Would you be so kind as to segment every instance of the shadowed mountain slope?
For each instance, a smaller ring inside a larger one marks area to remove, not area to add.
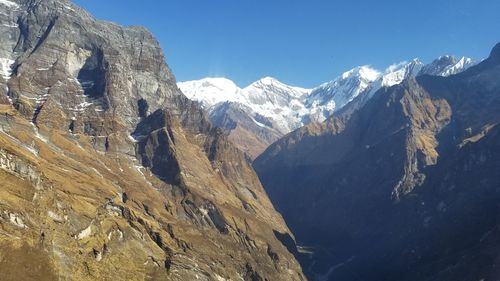
[[[379,90],[359,111],[346,108],[323,123],[313,123],[289,134],[269,147],[253,164],[259,176],[275,205],[281,211],[300,242],[317,250],[311,257],[302,257],[303,265],[312,280],[497,280],[499,276],[498,267],[500,233],[498,227],[500,164],[498,124],[500,120],[500,45],[496,45],[488,59],[460,74],[448,77],[422,76],[407,79],[401,84]]]

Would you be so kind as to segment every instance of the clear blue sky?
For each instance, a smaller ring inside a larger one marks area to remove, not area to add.
[[[311,87],[330,80],[353,67],[366,64],[382,69],[393,63],[418,57],[427,62],[442,54],[465,55],[480,59],[486,57],[495,43],[500,42],[500,0],[314,0],[73,0],[99,18],[113,21],[125,25],[141,25],[151,30],[164,48],[168,63],[179,81],[198,79],[208,76],[221,76],[234,80],[239,86],[244,86],[264,76],[272,76],[288,84]]]

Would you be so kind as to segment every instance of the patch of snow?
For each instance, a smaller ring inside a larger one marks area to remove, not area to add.
[[[1,4],[10,8],[19,8],[19,5],[16,3],[11,1],[5,0],[0,0],[0,4]]]
[[[200,206],[199,211],[204,215],[202,216],[207,216],[208,214],[208,210],[204,209],[206,208],[201,208]]]
[[[34,141],[30,146],[26,145],[23,146],[31,153],[35,156],[37,157],[39,156],[39,152],[37,148],[35,146]]]
[[[35,98],[35,101],[37,105],[38,105],[42,104],[46,102],[49,96],[49,94],[45,94],[41,95]]]
[[[267,126],[257,121],[253,118],[251,118],[254,123],[260,127],[264,127],[263,128],[267,127]]]
[[[218,281],[228,281],[229,279],[224,278],[218,275],[219,274],[213,274],[215,275],[215,279]]]
[[[59,223],[63,223],[65,220],[65,219],[54,212],[52,211],[48,211],[48,214],[47,212],[48,217],[52,219],[55,222]]]
[[[0,58],[0,73],[6,81],[9,80],[12,74],[12,65],[13,65],[15,61],[7,58]]]
[[[111,204],[107,204],[109,205],[106,205],[106,209],[111,216],[121,216],[122,214],[122,209],[119,207]]]
[[[88,237],[92,234],[92,225],[89,225],[86,229],[82,230],[77,236],[76,238],[79,240],[80,240],[84,239]]]
[[[138,143],[140,141],[134,137],[135,136],[129,135],[128,136],[129,140],[134,143]]]
[[[79,103],[79,107],[85,108],[90,106],[93,104],[89,102],[84,102],[80,104]]]
[[[82,112],[86,110],[89,106],[93,105],[93,103],[89,102],[83,102],[73,107],[67,108],[71,111],[78,112]]]
[[[10,28],[16,28],[20,27],[16,24],[1,24],[1,26],[4,26]]]
[[[27,228],[27,226],[25,225],[23,220],[19,214],[13,213],[9,213],[8,215],[9,217],[9,221],[14,225],[20,228]]]
[[[11,97],[7,95],[7,98],[10,104],[12,105],[13,103],[13,101]],[[5,88],[5,92],[7,93],[9,92],[9,88],[6,84]]]

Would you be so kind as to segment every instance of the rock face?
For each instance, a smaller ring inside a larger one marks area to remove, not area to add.
[[[200,102],[209,113],[210,119],[214,125],[224,130],[234,144],[253,159],[265,150],[270,144],[292,131],[311,122],[321,122],[325,120],[335,112],[341,110],[349,104],[351,109],[362,107],[380,88],[391,86],[401,83],[406,78],[428,74],[440,76],[447,76],[460,73],[476,63],[471,59],[463,57],[459,59],[449,56],[443,56],[426,65],[417,59],[393,65],[381,72],[368,66],[357,67],[344,73],[340,77],[312,89],[305,89],[286,85],[270,77],[263,78],[242,89],[233,82],[224,78],[207,78],[199,80],[179,83],[179,87],[189,98]]]
[[[197,103],[188,100],[177,88],[175,79],[165,62],[162,50],[149,32],[139,27],[122,27],[111,23],[98,21],[82,9],[65,0],[1,0],[0,5],[0,71],[0,212],[0,276],[4,280],[305,280],[299,265],[289,251],[294,249],[293,237],[280,215],[275,211],[252,168],[243,154],[232,145],[222,131],[212,127]]]
[[[272,123],[266,118],[257,114],[253,115],[250,107],[234,102],[227,102],[216,105],[214,109],[210,111],[209,118],[214,125],[224,130],[230,141],[243,151],[253,160],[271,144],[283,136],[283,133],[273,128]]]
[[[497,280],[500,275],[498,270],[500,254],[498,240],[500,236],[498,220],[500,193],[498,168],[500,164],[499,144],[500,96],[500,43],[493,50],[488,59],[460,74],[447,77],[425,75],[407,79],[401,84],[379,90],[358,111],[346,108],[323,123],[313,123],[294,132],[270,146],[253,164],[259,176],[274,203],[296,235],[299,242],[311,247],[301,259],[311,280]]]

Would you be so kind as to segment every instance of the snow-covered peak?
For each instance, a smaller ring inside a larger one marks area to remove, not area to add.
[[[248,113],[252,118],[257,115],[269,119],[273,124],[272,128],[284,134],[303,125],[302,121],[302,117],[307,111],[304,107],[303,100],[312,90],[287,85],[274,78],[269,77],[265,77],[251,84],[243,89],[239,88],[234,82],[224,78],[207,78],[195,81],[182,82],[178,83],[179,87],[187,97],[193,100],[201,102],[209,112],[216,110],[219,105],[225,102],[235,102],[242,105],[246,109],[251,109]]]
[[[374,81],[380,77],[380,72],[368,66],[360,66],[346,72],[332,81],[325,83],[314,89],[309,97],[307,98],[306,103],[310,106],[316,106],[325,105],[329,111],[333,111],[336,108],[341,107],[350,102],[362,92]]]
[[[210,107],[218,103],[227,101],[236,102],[242,102],[243,97],[241,93],[241,89],[231,80],[224,78],[203,78],[205,79],[183,82],[179,82],[178,86],[185,95],[190,99],[201,102],[204,107]]]
[[[267,77],[262,78],[252,83],[250,86],[252,86],[252,85],[257,87],[267,85],[279,84],[283,85],[285,85],[276,79],[272,77],[267,76]]]
[[[369,81],[373,81],[377,79],[380,75],[380,72],[374,69],[369,66],[365,65],[366,66],[360,66],[346,72],[345,72],[341,75],[341,79],[345,80],[353,77],[358,78],[362,80]],[[339,78],[336,79],[339,80]]]
[[[230,90],[239,89],[239,87],[231,80],[226,78],[220,77],[208,77],[210,78],[205,78],[200,80],[192,81],[190,81],[197,87],[214,87],[221,90],[225,90],[232,89]],[[181,82],[180,84],[183,85],[191,82]]]
[[[309,94],[311,90],[298,87],[294,87],[283,83],[274,78],[270,77],[265,77],[251,84],[247,87],[243,89],[248,95],[248,99],[249,99],[255,103],[261,103],[264,99],[268,100],[272,102],[286,102],[292,99],[299,99]]]
[[[385,71],[382,77],[381,87],[382,86],[388,87],[399,84],[405,79],[412,76],[417,76],[424,66],[424,64],[417,58],[409,62],[406,61],[391,65]]]
[[[462,57],[458,59],[452,56],[446,55],[447,56],[442,56],[433,61],[431,64],[425,66],[419,74],[421,75],[425,74],[439,76],[448,76],[453,75],[459,73],[472,66],[477,63],[472,59],[467,57]]]
[[[310,93],[312,90],[303,88],[291,86],[283,83],[276,79],[271,77],[265,77],[247,86],[244,90],[250,92],[264,92],[271,95],[280,94],[288,96],[295,98],[300,98]]]

